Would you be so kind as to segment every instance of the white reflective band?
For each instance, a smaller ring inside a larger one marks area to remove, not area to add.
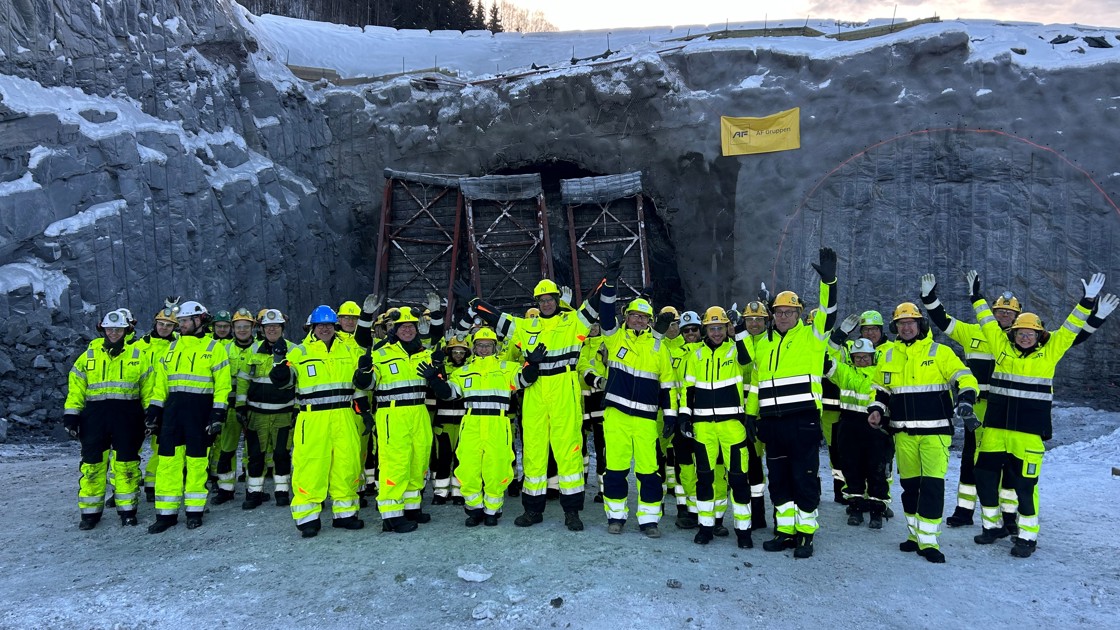
[[[950,380],[957,381],[965,376],[971,376],[971,371],[967,369],[963,369],[956,372],[950,377]]]
[[[839,398],[835,398],[827,397],[829,398],[822,397],[821,400],[823,404],[840,405],[841,401]]]
[[[659,380],[658,373],[641,370],[629,365],[612,360],[607,362],[609,368],[630,374],[637,377],[653,380]]]
[[[803,383],[821,383],[821,377],[813,375],[798,375],[796,376],[784,377],[765,381],[762,386],[767,387],[775,387]]]
[[[892,427],[903,429],[928,429],[946,427],[950,426],[949,420],[945,419],[937,420],[896,420],[892,419],[890,423]]]
[[[766,407],[778,405],[785,405],[800,402],[815,401],[815,395],[811,393],[798,394],[778,397],[759,397],[759,407]]]
[[[281,411],[291,409],[294,405],[294,401],[283,403],[266,403],[251,401],[247,401],[250,408],[258,409],[264,411]]]
[[[818,514],[817,510],[810,512],[805,512],[798,509],[795,513],[796,523],[803,526],[814,528],[814,529],[819,527],[818,522]]]
[[[1041,385],[1052,386],[1052,378],[1026,376],[1001,372],[993,372],[993,379],[997,378],[1023,384]]]
[[[978,323],[982,326],[996,321],[994,316],[988,315],[987,316],[981,317]]]
[[[1033,400],[1046,401],[1053,401],[1053,394],[1049,392],[1032,392],[993,386],[989,390],[989,394],[1000,395],[1010,397]]]
[[[742,406],[736,407],[701,408],[692,408],[692,415],[702,417],[718,415],[727,415],[744,413],[744,410]]]
[[[941,306],[940,298],[936,298],[931,302],[925,303],[926,309],[931,310],[935,309]]]
[[[889,392],[895,395],[904,394],[924,393],[945,392],[949,391],[949,386],[946,382],[941,384],[904,386],[895,386]]]
[[[1009,500],[1017,502],[1017,492],[1013,489],[1000,488],[999,493],[999,497],[1002,503],[1005,500]]]
[[[970,352],[966,351],[966,358],[970,360],[994,360],[994,356],[988,353],[978,352]]]
[[[708,390],[715,390],[735,385],[738,385],[742,383],[743,379],[741,374],[740,374],[733,377],[712,382],[697,382],[693,380],[697,389]]]
[[[660,407],[655,404],[646,404],[635,402],[624,397],[609,393],[604,396],[604,400],[609,401],[640,411],[644,411],[650,413],[656,413]]]

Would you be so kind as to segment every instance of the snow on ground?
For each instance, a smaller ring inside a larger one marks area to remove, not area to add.
[[[841,41],[825,37],[759,37],[680,41],[682,37],[725,30],[807,27],[829,34],[891,24],[889,20],[874,20],[865,24],[838,26],[836,20],[798,20],[592,31],[571,31],[544,33],[508,33],[408,30],[371,26],[361,28],[300,20],[275,15],[253,16],[241,8],[240,20],[282,64],[332,69],[344,77],[374,77],[438,67],[456,72],[463,78],[488,76],[519,69],[528,70],[532,64],[558,69],[570,68],[571,58],[587,59],[610,50],[623,53],[614,57],[680,49],[686,54],[716,49],[771,50],[820,58],[846,58],[892,43],[924,39],[951,32],[968,33],[973,61],[989,61],[1003,55],[1024,68],[1081,67],[1120,61],[1120,29],[979,20],[950,20],[917,26],[888,35],[853,41]],[[1102,36],[1113,48],[1091,48],[1081,39],[1085,36]],[[1052,45],[1048,42],[1063,34],[1078,38],[1065,44]]]
[[[814,558],[795,562],[790,554],[736,549],[733,536],[702,547],[691,543],[693,533],[675,529],[667,513],[661,540],[644,539],[631,520],[622,536],[607,535],[601,505],[588,503],[583,534],[565,531],[558,505],[549,504],[544,523],[527,530],[512,526],[521,505],[512,498],[499,527],[465,529],[460,507],[426,506],[434,521],[407,535],[383,534],[371,508],[361,510],[368,527],[358,533],[326,527],[316,539],[301,540],[287,510],[269,504],[247,513],[236,503],[212,507],[202,528],[188,532],[182,524],[159,537],[146,534],[143,527],[153,521],[151,504],[142,504],[140,528],[123,530],[111,512],[94,532],[78,532],[76,506],[78,450],[77,445],[0,445],[0,475],[13,487],[0,514],[0,561],[6,569],[0,588],[9,603],[0,613],[0,628],[79,627],[356,627],[647,628],[654,627],[715,628],[763,624],[795,628],[876,627],[953,628],[967,620],[1027,627],[1120,628],[1120,544],[1115,535],[1115,505],[1120,485],[1109,469],[1120,464],[1120,413],[1066,407],[1055,414],[1059,439],[1072,427],[1081,440],[1055,448],[1044,463],[1041,490],[1043,527],[1037,553],[1027,561],[1010,557],[1007,540],[985,548],[971,542],[979,527],[944,532],[941,542],[949,563],[937,566],[896,550],[904,535],[904,522],[894,518],[880,531],[846,526],[843,508],[825,499]],[[956,481],[959,455],[955,453],[948,478]],[[893,509],[902,515],[897,481]],[[953,484],[948,483],[947,511],[951,511]]]
[[[46,267],[44,263],[35,259],[28,259],[24,262],[12,263],[0,266],[0,293],[8,294],[18,289],[30,287],[33,293],[40,297],[43,301],[44,305],[50,308],[57,308],[61,302],[61,297],[67,290],[70,282],[64,273]]]

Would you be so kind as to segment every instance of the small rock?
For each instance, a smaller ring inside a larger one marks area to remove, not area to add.
[[[498,603],[491,600],[486,600],[475,607],[472,612],[472,618],[476,620],[492,619],[496,616],[498,609]]]
[[[711,590],[711,589],[710,585],[704,584],[700,584],[700,590],[706,592]]]
[[[681,581],[677,579],[669,578],[666,583],[669,588],[676,589],[680,589],[683,585]]]
[[[747,568],[752,568],[753,566],[754,565],[750,562],[745,562],[744,561],[743,566]]]
[[[688,560],[692,563],[699,563],[699,560],[696,558],[689,557]]]
[[[47,358],[40,354],[41,355],[37,355],[33,361],[32,366],[37,369],[48,369],[52,367],[52,364]]]
[[[517,604],[525,600],[527,596],[525,592],[519,589],[510,587],[506,589],[505,593],[511,604]]]
[[[564,601],[562,597],[557,597],[549,601],[550,605],[554,608],[558,608],[562,606]]]
[[[480,565],[475,564],[460,566],[457,571],[458,577],[469,582],[483,582],[491,578],[493,574]]]

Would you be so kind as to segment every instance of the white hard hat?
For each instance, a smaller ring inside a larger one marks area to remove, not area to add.
[[[849,354],[855,354],[859,353],[874,354],[875,350],[874,344],[868,339],[862,337],[854,340],[849,350]]]
[[[100,324],[101,328],[127,328],[131,325],[128,318],[124,313],[120,312],[125,309],[118,309],[105,314]]]
[[[207,310],[203,305],[196,301],[190,300],[179,305],[179,310],[176,317],[185,317],[198,316],[208,314]]]
[[[690,325],[701,326],[701,321],[699,315],[694,311],[685,311],[680,316],[679,325],[680,329]]]
[[[276,309],[267,309],[261,314],[260,321],[260,325],[275,324],[284,324],[286,321],[282,313]]]

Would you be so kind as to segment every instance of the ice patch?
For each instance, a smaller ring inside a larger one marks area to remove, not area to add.
[[[98,23],[103,23],[103,17],[101,8],[98,2],[91,2],[92,11]]]
[[[60,150],[50,149],[41,145],[34,148],[29,151],[29,159],[28,168],[31,170],[35,170],[44,158],[54,155],[65,155],[67,152]]]
[[[173,17],[168,19],[163,22],[163,26],[169,31],[174,32],[178,32],[180,24],[180,19],[177,15]]]
[[[274,196],[269,193],[265,193],[265,199],[269,210],[269,214],[273,216],[279,215],[282,209],[279,201]]]
[[[768,69],[761,74],[748,77],[741,81],[737,88],[741,89],[757,89],[762,87],[763,81],[770,71]]]
[[[280,124],[279,118],[275,116],[271,116],[264,118],[258,118],[254,116],[254,123],[257,128],[264,128],[269,127],[276,126]]]
[[[13,194],[32,191],[41,189],[41,185],[34,181],[32,174],[29,170],[19,179],[12,181],[0,183],[0,197],[7,196]]]
[[[92,225],[102,218],[119,215],[127,206],[127,201],[120,199],[94,205],[70,217],[51,223],[42,233],[49,238],[75,233],[84,228]]]
[[[943,94],[947,94],[955,92],[956,91],[952,88],[946,88],[940,93]]]
[[[25,287],[30,287],[33,293],[41,299],[47,307],[55,308],[59,306],[61,297],[69,287],[70,281],[62,272],[45,268],[37,260],[28,262],[14,263],[0,266],[0,293],[6,294]]]
[[[992,93],[992,90],[984,88],[983,88],[976,90],[975,96],[977,97],[981,97]]]
[[[818,85],[818,89],[824,89],[828,87],[831,83],[831,79],[828,79]]]
[[[142,163],[147,163],[154,162],[161,165],[165,164],[167,160],[167,155],[155,149],[137,143],[137,149]]]

